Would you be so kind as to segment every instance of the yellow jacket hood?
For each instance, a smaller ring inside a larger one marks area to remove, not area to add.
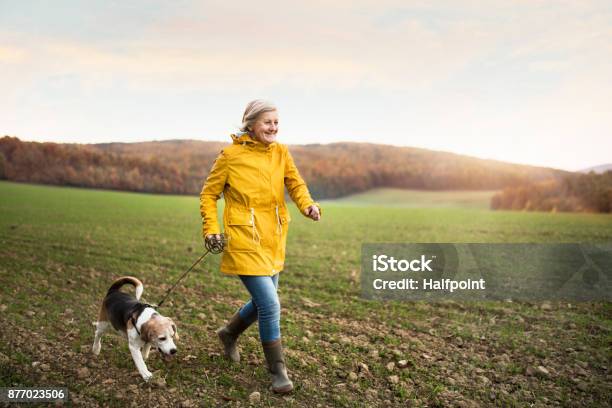
[[[235,134],[230,134],[234,145],[247,145],[258,148],[268,149],[272,147],[277,144],[276,142],[266,145],[260,142],[255,139],[247,132],[239,132]]]

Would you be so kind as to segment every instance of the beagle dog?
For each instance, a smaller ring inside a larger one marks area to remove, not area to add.
[[[101,336],[112,327],[127,337],[130,353],[140,374],[146,382],[154,376],[146,366],[144,360],[148,358],[149,352],[152,344],[157,348],[165,360],[170,360],[177,351],[173,338],[178,338],[176,325],[172,320],[159,314],[152,306],[139,301],[143,291],[143,285],[141,281],[134,277],[127,276],[116,279],[109,289],[101,305],[97,322],[93,323],[96,327],[92,351],[95,355],[99,355],[101,347]],[[132,284],[135,288],[135,296],[126,293],[119,290],[124,284]]]

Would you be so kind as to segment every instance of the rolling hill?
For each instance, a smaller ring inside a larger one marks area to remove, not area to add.
[[[159,141],[136,143],[82,144],[66,144],[25,142],[13,137],[2,137],[0,141],[0,178],[14,181],[172,194],[198,194],[212,164],[225,143],[190,140]],[[554,169],[514,164],[424,149],[363,143],[333,143],[324,145],[291,145],[290,150],[313,195],[319,199],[341,197],[377,188],[389,188],[427,190],[495,190],[537,181],[561,178],[569,172]]]

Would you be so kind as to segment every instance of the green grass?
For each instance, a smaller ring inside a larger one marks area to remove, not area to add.
[[[327,406],[402,405],[409,399],[414,405],[446,406],[461,402],[484,405],[566,404],[607,406],[612,392],[608,378],[612,324],[611,307],[605,303],[577,304],[555,303],[551,310],[541,310],[537,304],[487,302],[471,303],[377,302],[360,299],[358,282],[361,243],[371,242],[612,242],[612,217],[608,215],[493,212],[472,206],[424,208],[350,205],[340,201],[324,203],[322,222],[314,223],[292,210],[286,265],[279,282],[283,310],[282,328],[289,368],[297,387],[291,397],[283,398],[270,394],[256,329],[251,328],[241,340],[243,363],[234,366],[222,359],[214,332],[248,297],[238,280],[218,272],[219,257],[209,257],[188,276],[161,311],[177,320],[180,335],[178,360],[165,366],[154,352],[147,364],[158,378],[165,378],[166,386],[144,384],[136,374],[124,340],[113,336],[104,337],[101,355],[95,359],[89,352],[98,305],[113,278],[130,273],[145,282],[144,300],[156,303],[174,281],[202,253],[201,228],[197,197],[162,196],[29,185],[0,182],[0,325],[0,357],[2,384],[67,385],[78,405],[124,405],[132,400],[145,405],[173,405],[186,400],[202,405],[246,405],[250,392],[261,391],[261,405]],[[525,374],[527,367],[545,366],[553,373],[549,379]],[[387,363],[409,360],[408,368],[387,372]],[[390,384],[388,375],[398,375],[399,384]],[[88,367],[89,376],[78,375],[81,367]],[[359,363],[368,364],[369,372],[359,371]],[[583,361],[586,377],[575,365]],[[490,379],[490,384],[479,382],[479,375]],[[349,379],[351,371],[358,375],[356,382]]]
[[[417,208],[458,208],[489,209],[491,198],[497,191],[435,191],[413,190],[386,188],[379,188],[341,198],[336,200],[325,201],[324,204],[339,204],[343,206],[375,206]]]

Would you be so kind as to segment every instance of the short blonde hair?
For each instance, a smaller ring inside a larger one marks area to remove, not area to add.
[[[248,103],[244,112],[242,120],[242,124],[239,131],[247,132],[252,125],[256,121],[260,114],[277,110],[276,106],[271,102],[265,100],[257,99]]]

